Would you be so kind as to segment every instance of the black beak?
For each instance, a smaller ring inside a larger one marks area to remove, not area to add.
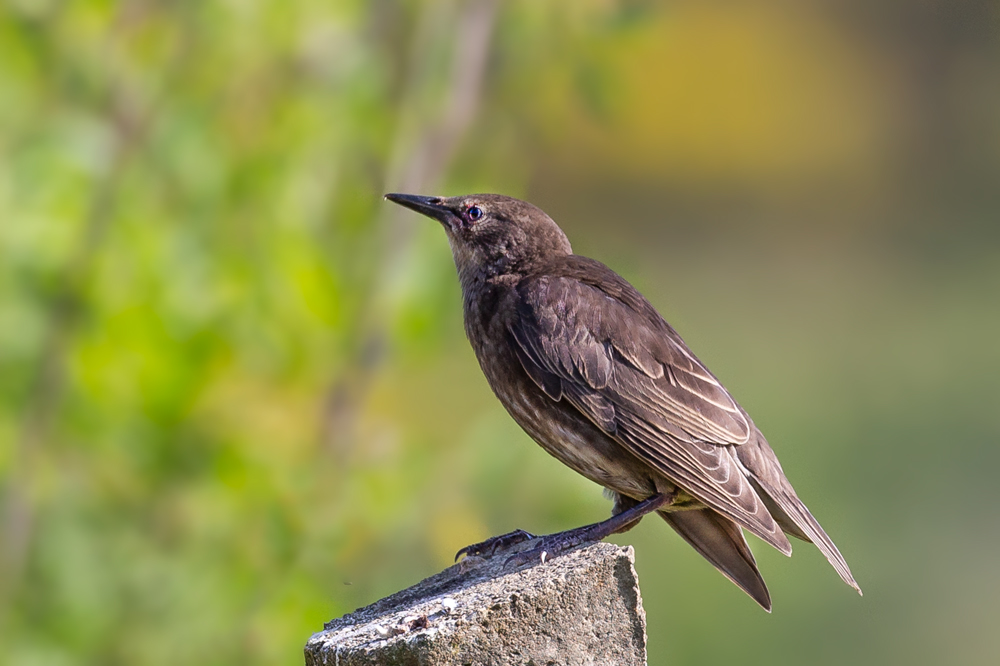
[[[437,220],[450,227],[454,214],[444,203],[442,198],[407,194],[391,193],[384,195],[385,199]]]

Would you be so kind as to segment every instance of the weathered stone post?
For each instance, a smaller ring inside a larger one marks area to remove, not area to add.
[[[550,665],[643,665],[646,658],[645,616],[641,601],[632,548],[600,543],[577,549],[555,560],[504,569],[505,554],[489,559],[469,558],[409,588],[326,624],[325,630],[311,636],[305,648],[306,666],[489,664]]]

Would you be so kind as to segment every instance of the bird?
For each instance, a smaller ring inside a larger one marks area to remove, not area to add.
[[[566,235],[548,214],[530,203],[496,193],[443,197],[389,193],[385,199],[439,221],[445,230],[461,285],[465,331],[492,391],[519,426],[547,452],[578,473],[602,486],[613,501],[612,517],[607,520],[543,537],[519,529],[461,549],[457,556],[492,556],[526,540],[529,547],[507,559],[519,565],[536,559],[544,562],[577,546],[633,528],[646,514],[655,512],[712,565],[770,613],[772,599],[742,530],[748,531],[787,556],[792,550],[787,535],[815,544],[847,585],[862,593],[844,557],[793,489],[770,445],[751,418],[637,288],[599,261],[575,254]]]

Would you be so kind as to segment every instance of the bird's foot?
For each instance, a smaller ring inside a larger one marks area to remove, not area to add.
[[[536,537],[537,544],[530,548],[511,555],[505,562],[504,567],[512,565],[516,567],[535,561],[546,562],[559,556],[581,544],[598,542],[608,535],[602,529],[595,529],[602,524],[596,524],[541,537]]]
[[[461,549],[457,553],[455,557],[456,562],[462,555],[471,556],[484,556],[491,557],[498,551],[504,551],[518,544],[538,537],[524,530],[518,529],[506,534],[492,537],[482,542],[472,544]]]

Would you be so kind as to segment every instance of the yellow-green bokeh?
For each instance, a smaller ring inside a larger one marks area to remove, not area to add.
[[[610,508],[599,489],[549,458],[516,427],[490,393],[463,335],[459,291],[444,235],[433,223],[381,202],[381,193],[411,186],[442,194],[489,190],[527,198],[552,213],[580,252],[606,262],[641,288],[755,418],[802,496],[842,549],[866,595],[854,596],[810,545],[799,544],[791,561],[752,542],[775,603],[768,616],[654,518],[614,540],[634,544],[647,616],[651,664],[995,663],[1000,659],[997,488],[1000,377],[1000,17],[989,3],[610,2],[342,1],[75,2],[15,0],[0,8],[0,657],[0,664],[298,663],[302,644],[325,622],[440,570],[460,546],[513,528],[552,532],[605,518]]]

